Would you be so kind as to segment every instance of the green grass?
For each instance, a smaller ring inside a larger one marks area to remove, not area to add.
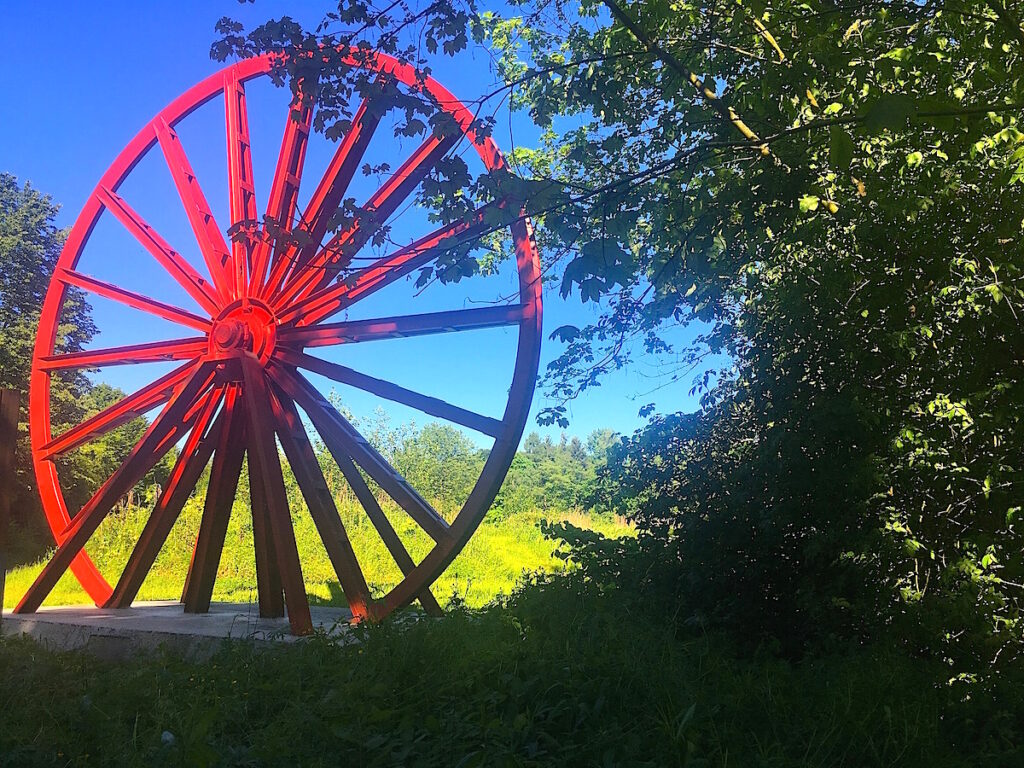
[[[794,662],[764,649],[750,656],[722,635],[681,634],[671,611],[613,581],[591,582],[581,570],[566,570],[537,526],[541,519],[562,518],[609,536],[633,533],[620,521],[600,515],[533,512],[488,518],[434,590],[450,610],[438,620],[395,620],[354,630],[358,642],[340,646],[321,634],[293,645],[261,646],[226,640],[211,659],[196,662],[162,651],[113,664],[84,653],[54,653],[25,639],[0,638],[0,766],[428,766],[465,768],[492,766],[665,766],[762,768],[868,766],[1024,766],[1024,671],[1012,666],[999,677],[950,684],[950,667],[940,659],[908,654],[892,638],[869,645],[834,648]],[[255,578],[245,493],[234,508],[215,598],[252,601]],[[192,500],[174,530],[140,596],[145,599],[178,597],[202,507]],[[109,579],[118,572],[146,520],[146,510],[125,507],[103,524],[88,549]],[[380,590],[393,584],[398,574],[373,531],[350,500],[339,496],[339,508],[368,578]],[[339,592],[308,513],[296,503],[293,520],[311,599],[326,601]],[[388,511],[411,550],[422,555],[426,542],[394,508]],[[41,565],[18,568],[9,577],[9,601],[21,595]],[[56,589],[50,603],[84,603],[85,596],[69,576]],[[523,570],[550,572],[523,579]]]
[[[669,619],[639,607],[632,596],[590,589],[578,579],[565,576],[525,587],[504,603],[475,611],[457,609],[441,620],[393,621],[359,630],[361,642],[340,647],[319,636],[297,645],[264,649],[228,641],[214,657],[198,664],[162,653],[113,665],[79,653],[52,653],[26,641],[0,640],[0,766],[204,766],[716,766],[725,767],[1014,766],[1024,764],[1020,672],[996,681],[997,690],[944,685],[949,669],[939,660],[911,657],[889,646],[852,647],[793,663],[767,654],[743,658],[721,636],[679,638]]]
[[[433,591],[443,605],[455,597],[473,607],[482,606],[501,594],[508,594],[525,572],[558,570],[563,562],[554,557],[555,544],[541,535],[540,520],[569,518],[577,525],[614,537],[632,533],[625,523],[612,517],[578,512],[564,513],[531,511],[502,518],[500,514],[490,514],[454,562],[435,583]],[[214,600],[254,603],[256,581],[251,522],[244,482],[234,506],[214,592]],[[190,499],[138,595],[139,600],[178,599],[181,594],[202,512],[202,499]],[[385,547],[355,500],[340,494],[335,500],[369,585],[379,595],[396,584],[401,575]],[[292,498],[293,524],[310,601],[323,604],[344,604],[336,577],[312,520],[300,499]],[[106,578],[114,584],[148,518],[148,508],[128,507],[117,510],[103,524],[85,548]],[[385,503],[385,511],[414,557],[423,557],[428,549],[428,539],[407,516]],[[13,608],[42,568],[43,560],[13,569],[8,575],[4,606]],[[58,582],[45,605],[85,605],[91,601],[69,572]]]

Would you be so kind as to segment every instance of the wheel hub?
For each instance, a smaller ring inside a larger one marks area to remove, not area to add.
[[[256,356],[263,365],[270,359],[276,345],[277,320],[272,311],[264,303],[249,299],[242,303],[235,303],[226,308],[219,317],[215,319],[210,334],[209,354],[215,358],[225,358],[238,357],[247,352]]]

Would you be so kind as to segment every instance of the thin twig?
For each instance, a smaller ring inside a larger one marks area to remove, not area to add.
[[[761,144],[761,140],[755,132],[750,129],[731,107],[723,103],[716,92],[712,90],[676,56],[662,47],[646,33],[628,13],[613,0],[603,0],[615,18],[643,45],[667,65],[688,80],[709,105],[713,109],[723,118],[727,120],[749,141],[756,144]],[[762,144],[762,153],[767,155],[770,151]]]

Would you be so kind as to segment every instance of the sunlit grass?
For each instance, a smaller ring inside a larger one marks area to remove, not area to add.
[[[630,535],[631,530],[622,519],[575,510],[563,513],[534,511],[502,517],[498,514],[489,515],[457,558],[434,584],[432,591],[443,606],[455,597],[476,608],[503,594],[508,594],[526,572],[559,570],[564,564],[554,555],[556,543],[543,537],[538,524],[543,520],[568,520],[577,526],[592,529],[608,536]],[[246,603],[256,602],[256,579],[251,520],[245,492],[241,494],[233,509],[213,596],[213,600]],[[190,499],[138,594],[138,601],[180,599],[202,511],[202,499]],[[336,503],[370,588],[378,596],[397,584],[401,573],[360,507],[353,500],[339,497]],[[293,502],[293,525],[310,602],[332,605],[344,604],[337,579],[314,524],[303,504]],[[149,508],[127,507],[114,512],[101,526],[86,549],[108,581],[115,583],[148,518]],[[4,603],[9,609],[21,598],[43,566],[44,560],[16,568],[8,573]],[[424,556],[428,543],[415,524],[395,507],[384,508],[415,559]],[[83,605],[92,603],[75,578],[68,572],[56,585],[44,605]]]

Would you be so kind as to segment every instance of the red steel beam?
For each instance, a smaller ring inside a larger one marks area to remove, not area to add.
[[[338,578],[353,616],[357,621],[369,616],[371,599],[369,589],[317,459],[293,402],[277,388],[274,392],[272,406],[280,439],[285,453]]]
[[[275,299],[275,307],[288,306],[297,299],[303,298],[331,283],[340,270],[346,267],[352,258],[414,190],[442,156],[455,144],[455,138],[439,138],[431,135],[371,197],[363,207],[352,226],[336,236],[306,263],[297,265],[292,276]]]
[[[203,411],[185,442],[158,499],[110,597],[103,605],[107,608],[123,608],[130,607],[184,506],[195,487],[212,453],[214,443],[223,426],[222,416],[210,426],[224,391],[217,387],[209,392]]]
[[[291,306],[278,309],[278,319],[283,324],[293,323],[303,326],[311,326],[432,261],[451,245],[447,241],[464,242],[486,227],[487,212],[492,206],[485,206],[476,211],[468,221],[461,221],[446,225],[355,272],[345,281],[322,289],[301,299]]]
[[[101,202],[156,259],[164,268],[197,302],[204,309],[212,315],[218,314],[219,296],[215,286],[203,277],[120,197],[113,191],[105,187],[98,187],[98,195]]]
[[[518,324],[525,316],[525,305],[516,304],[390,317],[307,326],[294,326],[281,328],[277,336],[281,342],[291,346],[316,347],[452,332],[483,329]]]
[[[235,296],[240,297],[247,295],[248,272],[257,240],[252,230],[256,225],[257,216],[247,110],[244,84],[232,68],[226,73],[224,81],[231,227],[244,222],[242,230],[232,237],[232,255],[235,284]]]
[[[41,370],[55,370],[71,368],[81,368],[191,359],[197,358],[207,350],[209,342],[205,336],[186,338],[141,344],[91,350],[39,358],[39,366]]]
[[[205,318],[177,307],[102,281],[69,269],[57,268],[55,278],[66,284],[77,287],[108,299],[157,316],[178,324],[185,325],[204,332],[208,332],[212,324],[209,318]]]
[[[304,635],[312,632],[312,622],[288,505],[272,419],[267,407],[271,400],[264,369],[255,357],[246,354],[241,360],[246,409],[251,437],[250,446],[259,469],[259,476],[264,494],[287,608],[288,618],[293,634]]]
[[[240,406],[240,393],[235,385],[226,392],[223,415],[224,425],[218,436],[201,521],[182,596],[185,613],[206,613],[209,609],[218,569],[245,453],[244,414]]]
[[[179,367],[143,388],[123,398],[119,401],[78,425],[68,430],[52,440],[40,449],[40,458],[49,459],[67,452],[141,415],[170,399],[175,389],[188,379],[193,372],[196,361],[192,360]]]
[[[279,346],[276,356],[287,364],[309,370],[341,383],[372,393],[379,397],[406,405],[429,415],[438,417],[496,438],[503,429],[502,421],[467,410],[444,401],[359,372],[347,367]]]
[[[382,489],[433,539],[438,542],[449,541],[448,524],[369,443],[301,374],[275,363],[269,370],[276,381],[290,398],[299,404],[308,415],[321,434],[328,433],[342,445],[345,450]]]
[[[286,234],[291,232],[301,180],[313,113],[313,104],[303,99],[302,82],[290,108],[268,201],[266,219]],[[277,263],[290,247],[287,237],[272,237],[266,233],[255,249],[251,280],[253,296],[262,293],[267,273],[268,265]]]
[[[223,234],[214,217],[186,155],[177,134],[162,117],[154,121],[154,129],[169,170],[204,259],[223,302],[228,303],[235,297],[231,280],[231,256]]]
[[[195,422],[201,416],[201,410],[195,408],[196,398],[214,381],[215,369],[214,364],[203,364],[192,376],[149,427],[124,462],[90,499],[61,534],[58,548],[15,609],[15,613],[31,613],[37,609],[117,501],[154,466],[170,448]]]
[[[354,115],[351,127],[332,159],[328,168],[303,213],[303,222],[310,241],[300,249],[295,258],[296,268],[302,268],[319,250],[323,239],[330,227],[330,221],[340,205],[379,122],[380,116],[369,111],[369,105],[365,100]]]
[[[360,503],[403,575],[407,575],[414,570],[415,564],[394,528],[390,522],[349,454],[334,432],[330,431],[321,432],[318,428],[318,432]],[[438,616],[442,613],[440,606],[430,591],[429,587],[425,587],[417,596],[428,614]]]
[[[340,205],[378,124],[380,117],[369,111],[368,104],[364,101],[353,118],[352,125],[340,144],[318,186],[302,214],[301,230],[308,239],[308,244],[298,249],[292,249],[276,263],[262,295],[264,299],[272,299],[281,288],[290,269],[301,267],[317,252],[328,229],[331,218]]]
[[[273,535],[269,519],[269,512],[261,472],[252,447],[253,436],[248,435],[247,465],[250,488],[250,493],[259,612],[260,616],[266,618],[284,617],[285,613],[284,598]]]

